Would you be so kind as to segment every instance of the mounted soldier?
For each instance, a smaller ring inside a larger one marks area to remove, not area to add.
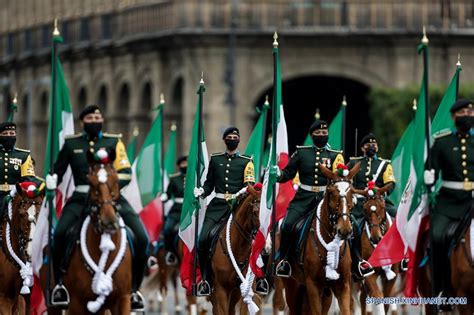
[[[295,223],[311,211],[315,211],[318,204],[323,198],[327,183],[325,176],[321,172],[319,165],[322,164],[332,171],[336,171],[338,164],[344,164],[344,159],[341,151],[330,150],[328,146],[328,123],[322,120],[316,120],[310,127],[309,132],[313,141],[313,145],[309,146],[298,146],[296,151],[293,154],[287,166],[281,172],[277,167],[278,182],[283,183],[288,181],[294,179],[297,173],[299,174],[300,185],[296,194],[289,206],[284,220],[281,226],[281,236],[280,247],[278,257],[279,262],[276,268],[276,275],[283,277],[290,277],[292,272],[288,257],[290,253],[290,247],[292,240],[295,244],[297,239],[293,239]]]
[[[442,185],[436,197],[434,206],[431,210],[431,243],[433,255],[432,259],[434,271],[434,279],[432,279],[436,295],[451,296],[451,271],[449,257],[449,249],[451,242],[457,240],[453,236],[453,231],[463,229],[465,226],[460,226],[461,222],[470,223],[474,207],[474,117],[473,101],[462,99],[453,104],[450,111],[456,128],[439,131],[434,137],[434,143],[431,149],[431,169],[425,170],[424,179],[426,184],[432,187],[438,178],[442,178]]]
[[[390,183],[392,184],[391,188],[386,191],[385,198],[385,211],[393,218],[396,214],[396,210],[394,205],[387,197],[393,190],[395,186],[395,179],[392,166],[389,160],[382,159],[378,155],[378,144],[375,135],[369,133],[361,139],[360,146],[363,156],[357,157],[351,157],[348,166],[351,169],[355,164],[360,162],[360,169],[353,180],[353,186],[357,189],[364,190],[367,188],[370,181],[374,182],[376,187],[380,188]],[[374,273],[374,269],[366,260],[362,259],[361,252],[361,234],[364,224],[364,208],[363,210],[364,197],[359,195],[357,198],[357,202],[352,211],[352,214],[355,220],[354,229],[354,237],[351,243],[352,269],[356,278],[361,279]]]
[[[65,306],[69,304],[69,294],[62,281],[62,276],[67,267],[67,260],[65,256],[68,245],[68,230],[82,220],[87,209],[88,202],[89,182],[87,176],[89,172],[89,165],[86,155],[88,151],[95,152],[101,149],[115,150],[116,156],[113,166],[118,174],[120,189],[131,181],[131,168],[124,144],[121,139],[121,135],[110,134],[102,132],[102,128],[104,120],[100,108],[95,105],[90,105],[83,109],[79,116],[84,132],[67,137],[54,166],[54,175],[48,175],[46,179],[48,189],[55,189],[69,166],[71,167],[75,185],[75,191],[64,207],[54,232],[53,259],[56,285],[52,292],[52,305]],[[136,213],[121,195],[116,206],[125,223],[133,232],[135,240],[133,245],[134,251],[132,278],[131,307],[135,310],[144,309],[144,302],[138,290],[142,281],[147,259],[148,237],[141,221]]]

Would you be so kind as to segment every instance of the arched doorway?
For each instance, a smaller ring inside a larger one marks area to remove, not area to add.
[[[316,109],[319,108],[321,119],[326,120],[329,124],[337,113],[341,105],[344,94],[346,96],[348,105],[346,112],[346,158],[355,154],[355,131],[356,127],[359,139],[371,130],[372,125],[368,113],[368,102],[367,97],[369,90],[368,86],[360,82],[345,78],[333,76],[306,76],[284,81],[282,88],[283,102],[288,133],[289,149],[291,154],[296,148],[296,145],[302,145],[307,135],[309,127],[314,120]],[[269,87],[259,98],[255,106],[260,106],[264,103],[266,94],[272,99],[273,87]],[[271,129],[271,114],[268,114],[267,130]]]
[[[106,114],[104,115],[107,115],[107,101],[108,103],[107,87],[104,85],[102,85],[99,90],[97,105],[101,108],[102,112]]]
[[[87,106],[87,92],[85,88],[86,87],[81,87],[78,93],[77,100],[78,100],[79,110],[80,111]]]

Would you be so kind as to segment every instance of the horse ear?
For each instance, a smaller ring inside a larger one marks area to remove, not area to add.
[[[357,173],[358,173],[360,169],[360,165],[361,163],[359,162],[357,163],[356,163],[354,167],[350,170],[348,176],[346,177],[350,180],[352,180]]]
[[[377,190],[377,195],[381,196],[383,195],[392,188],[393,184],[392,182],[385,184],[383,187]]]
[[[368,191],[366,190],[358,189],[354,189],[351,191],[355,194],[358,194],[363,196],[367,198],[368,196]]]
[[[328,180],[332,180],[332,181],[337,179],[337,175],[329,170],[329,169],[322,164],[319,165],[319,166],[322,173]]]

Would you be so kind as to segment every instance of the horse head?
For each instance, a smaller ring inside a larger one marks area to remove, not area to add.
[[[388,229],[387,220],[387,215],[385,209],[385,201],[384,197],[386,192],[389,191],[393,184],[389,183],[384,185],[381,189],[369,183],[369,187],[364,190],[355,190],[355,193],[362,195],[366,198],[363,205],[364,214],[365,220],[369,228],[370,233],[369,240],[374,244],[378,244]]]
[[[119,228],[116,204],[120,196],[119,181],[117,173],[113,166],[116,155],[115,150],[104,149],[100,149],[96,152],[87,151],[87,159],[89,163],[89,172],[87,176],[90,186],[89,195],[89,199],[92,205],[91,220],[95,223],[95,227],[99,233],[105,232],[110,233],[116,232]]]
[[[15,189],[11,192],[10,196],[12,196],[11,207],[11,219],[12,230],[19,242],[21,255],[24,255],[28,261],[31,256],[32,251],[31,242],[32,238],[40,211],[45,192],[43,183],[38,187],[36,183],[29,181],[24,181],[15,185]]]
[[[246,192],[239,196],[237,201],[236,216],[236,222],[242,225],[242,228],[246,231],[252,231],[252,233],[256,232],[260,225],[259,217],[260,201],[262,184],[258,183],[253,186],[251,185],[247,186]]]
[[[354,189],[352,185],[352,179],[358,172],[360,168],[360,163],[357,163],[350,171],[344,166],[338,166],[338,171],[334,173],[327,168],[322,163],[320,166],[321,171],[328,181],[323,204],[326,204],[326,208],[328,211],[330,225],[341,239],[347,239],[352,233],[352,227],[350,213],[354,205]]]

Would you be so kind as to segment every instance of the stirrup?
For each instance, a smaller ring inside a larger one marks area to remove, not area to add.
[[[178,260],[175,254],[171,252],[167,252],[165,257],[165,261],[166,265],[171,266],[177,265],[178,261]]]
[[[61,284],[57,284],[53,289],[51,295],[51,304],[54,306],[68,306],[70,302],[69,292],[68,291],[65,286]]]
[[[197,296],[208,296],[211,294],[211,290],[210,285],[206,280],[202,280],[198,285],[197,292]]]
[[[268,282],[266,278],[261,278],[256,280],[256,287],[255,292],[261,295],[267,295],[269,292],[269,286]]]
[[[402,260],[400,264],[400,268],[402,271],[406,271],[408,270],[408,266],[409,258],[406,258],[402,259]]]
[[[147,267],[152,271],[158,270],[159,268],[159,266],[157,258],[153,256],[149,256],[147,262]]]
[[[137,290],[136,292],[132,293],[131,298],[131,310],[135,312],[144,312],[145,310],[145,300],[143,296],[140,291]],[[136,302],[135,300],[134,302],[134,298],[137,298]]]
[[[365,278],[375,273],[375,272],[374,268],[370,265],[370,263],[364,260],[360,260],[362,261],[359,261],[358,266],[359,275],[360,275]],[[368,267],[364,269],[362,268],[362,264],[366,264],[370,267]]]
[[[291,266],[287,260],[281,260],[276,267],[275,274],[277,276],[286,278],[290,277],[292,273],[292,269]]]

